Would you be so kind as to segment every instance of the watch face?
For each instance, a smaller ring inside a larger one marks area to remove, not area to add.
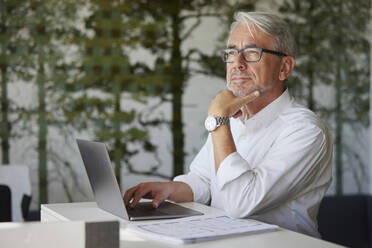
[[[217,124],[217,122],[216,118],[212,116],[208,116],[205,121],[205,127],[208,131],[212,131],[216,128]]]

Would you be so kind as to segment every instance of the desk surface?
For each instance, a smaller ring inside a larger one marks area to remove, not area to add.
[[[109,213],[98,208],[95,202],[82,202],[82,203],[48,204],[41,206],[41,222],[78,220],[89,221],[99,221],[116,220],[120,221],[120,247],[127,247],[145,248],[149,247],[182,247],[179,245],[174,245],[143,238],[127,231],[126,228],[130,222],[121,219]],[[246,235],[193,244],[183,245],[189,247],[212,247],[216,248],[237,247],[241,247],[244,243],[244,247],[273,247],[278,248],[283,247],[287,248],[294,247],[310,248],[317,247],[341,247],[341,246],[328,242],[281,228],[277,231],[264,233]],[[223,212],[221,210],[193,202],[180,204],[180,205],[194,209],[207,214],[218,214]]]

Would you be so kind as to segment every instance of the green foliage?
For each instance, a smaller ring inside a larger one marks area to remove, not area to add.
[[[351,159],[360,152],[353,149],[347,149],[348,140],[342,138],[345,136],[344,125],[359,131],[369,126],[369,104],[370,46],[368,40],[368,26],[370,22],[370,1],[365,0],[347,1],[326,1],[314,0],[308,1],[290,0],[283,3],[281,10],[285,14],[294,30],[298,49],[296,56],[297,62],[294,75],[288,82],[289,86],[299,98],[305,98],[308,106],[322,115],[333,129],[335,140],[336,188],[337,194],[342,194],[344,163],[345,159],[356,162],[347,165],[353,170],[359,170],[359,173],[354,173],[357,184],[366,177],[364,172],[359,169],[360,160]],[[315,99],[314,92],[316,88],[321,89],[321,87],[332,87],[334,94],[335,102],[334,106],[327,105],[324,99]]]
[[[90,1],[91,15],[85,20],[86,34],[73,41],[78,45],[81,56],[79,71],[79,76],[73,84],[68,87],[70,95],[64,99],[63,113],[67,120],[80,130],[90,129],[94,132],[95,138],[107,144],[114,163],[116,176],[120,186],[121,165],[123,161],[129,164],[130,158],[141,151],[156,152],[155,146],[148,141],[148,131],[143,129],[138,121],[138,111],[128,109],[122,104],[126,101],[137,100],[143,101],[142,97],[132,98],[124,92],[138,93],[149,79],[148,75],[140,75],[141,67],[146,68],[140,64],[131,62],[127,52],[137,47],[138,37],[135,31],[135,26],[132,19],[126,19],[126,8],[122,1]],[[128,145],[136,142],[139,146]]]
[[[132,125],[136,118],[136,112],[131,110],[123,112],[120,108],[120,94],[129,83],[131,79],[128,75],[130,71],[128,57],[123,55],[121,47],[124,43],[117,36],[116,28],[121,25],[121,17],[114,13],[113,18],[120,21],[101,22],[97,24],[90,19],[93,30],[97,35],[96,39],[91,39],[84,29],[78,28],[75,22],[79,23],[82,13],[78,11],[84,6],[89,8],[90,4],[85,1],[10,1],[2,2],[2,24],[1,28],[2,50],[2,86],[9,83],[8,77],[16,83],[20,81],[34,83],[37,90],[37,104],[21,108],[16,105],[12,108],[18,115],[17,120],[24,122],[25,131],[22,135],[35,135],[34,125],[38,126],[37,136],[38,142],[39,175],[40,203],[47,203],[47,191],[48,183],[47,160],[58,161],[63,167],[69,162],[52,158],[56,153],[49,151],[47,147],[48,137],[48,130],[54,127],[62,133],[71,134],[71,130],[81,131],[87,128],[93,128],[97,139],[108,140],[119,139],[121,142],[107,142],[115,145],[116,149],[120,148],[120,143],[133,142],[143,142],[146,150],[150,151],[148,142],[146,140],[147,132],[139,128],[131,128],[122,131],[121,126]],[[109,33],[101,28],[112,23],[113,33]],[[10,128],[2,131],[2,143],[10,132]],[[123,156],[132,156],[137,151],[122,151]],[[76,52],[83,56],[73,56],[70,51],[77,48],[82,48]],[[2,123],[11,123],[3,116],[10,117],[3,114]],[[9,104],[7,97],[2,97],[3,102]],[[6,86],[2,90],[2,94],[6,96]],[[2,109],[2,114],[7,113],[3,104]]]
[[[8,156],[9,150],[9,138],[31,135],[35,134],[34,126],[38,126],[37,137],[37,149],[39,164],[39,182],[40,186],[39,196],[41,204],[47,202],[47,142],[48,126],[52,125],[57,123],[58,117],[54,102],[55,94],[50,94],[49,90],[53,88],[56,81],[54,69],[64,56],[61,46],[64,40],[60,33],[72,30],[68,22],[76,9],[74,7],[80,1],[30,1],[4,1],[0,2],[1,16],[0,32],[1,46],[1,66],[2,104],[1,108],[2,114],[2,123],[8,123],[9,127],[16,127],[12,133],[10,128],[1,134],[3,158]],[[22,107],[22,99],[8,100],[7,87],[21,82],[35,83],[37,91],[37,105]],[[22,125],[23,129],[17,128],[18,123]]]

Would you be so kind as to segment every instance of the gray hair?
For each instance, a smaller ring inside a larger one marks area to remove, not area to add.
[[[276,15],[270,13],[262,12],[237,12],[234,16],[235,21],[231,24],[230,33],[240,24],[244,24],[247,25],[248,29],[252,36],[254,36],[248,23],[252,23],[255,25],[266,34],[274,38],[274,47],[277,51],[282,52],[288,55],[295,56],[295,41],[288,24],[282,19]]]

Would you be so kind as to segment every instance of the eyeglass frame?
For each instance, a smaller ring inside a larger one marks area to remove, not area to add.
[[[227,48],[221,51],[222,60],[226,63],[232,63],[234,62],[230,62],[224,61],[224,55],[226,52],[226,50],[233,50],[237,51],[237,54],[241,53],[243,58],[245,62],[258,62],[260,61],[262,57],[262,53],[264,52],[276,55],[280,57],[284,57],[289,55],[286,54],[281,52],[268,49],[258,47],[254,46],[252,47],[246,47],[241,49],[231,48]],[[244,53],[242,53],[245,49],[249,49],[247,48],[254,48],[259,50],[260,51],[260,55],[258,59],[254,61],[249,61],[245,58]]]

